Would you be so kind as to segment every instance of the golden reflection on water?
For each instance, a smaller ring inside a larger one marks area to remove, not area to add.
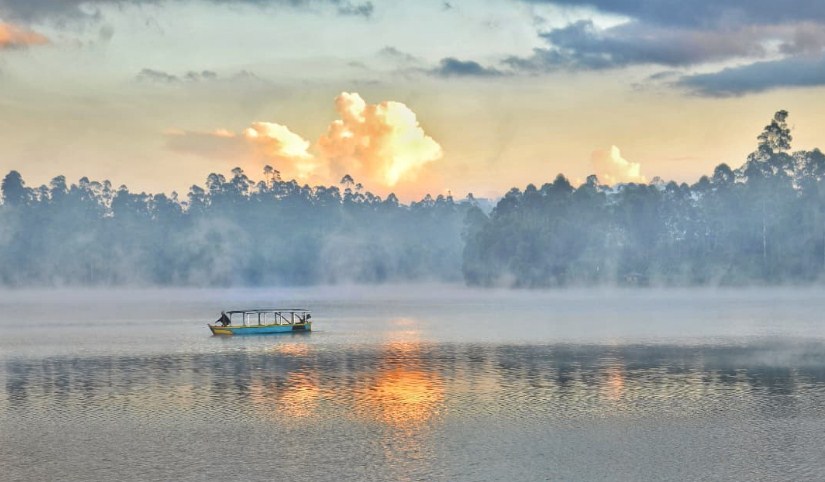
[[[605,369],[603,373],[602,392],[607,399],[614,402],[621,399],[625,388],[625,379],[624,366],[616,362]]]
[[[378,421],[388,429],[382,434],[381,443],[385,464],[394,467],[396,480],[415,480],[421,477],[415,474],[429,473],[430,462],[436,458],[436,450],[431,439],[432,423],[443,410],[445,402],[445,381],[435,368],[424,361],[431,359],[420,342],[415,340],[414,327],[408,325],[400,332],[396,332],[395,340],[385,344],[377,361],[377,369],[366,378],[355,394],[356,413],[368,420]]]
[[[434,416],[438,411],[444,400],[443,389],[438,380],[432,375],[420,370],[399,367],[388,371],[380,372],[377,377],[357,401],[377,419],[388,424],[398,427],[408,427],[422,424]]]
[[[304,343],[282,343],[274,346],[271,350],[276,353],[283,355],[292,356],[307,356],[310,350],[308,345]]]
[[[283,381],[256,379],[251,380],[248,395],[256,411],[269,417],[307,418],[317,416],[321,399],[348,405],[354,414],[360,418],[377,421],[394,428],[413,430],[422,426],[440,412],[445,402],[445,382],[437,372],[425,364],[426,355],[422,353],[422,344],[416,340],[415,320],[401,319],[393,321],[401,329],[392,333],[394,339],[383,346],[372,369],[360,371],[353,385],[348,387],[322,386],[316,381],[324,378],[310,363],[302,367],[300,371],[290,372]],[[268,350],[277,356],[305,358],[312,354],[308,345],[301,343],[284,343],[273,347]]]
[[[317,384],[310,375],[303,373],[291,373],[281,387],[272,383],[267,384],[260,380],[254,380],[250,386],[249,397],[252,405],[257,412],[269,418],[280,419],[284,417],[299,418],[307,418],[317,415],[317,408],[320,390]]]
[[[422,345],[418,342],[406,341],[396,341],[387,344],[379,367],[376,372],[367,378],[364,384],[357,392],[355,398],[356,412],[398,428],[410,428],[422,425],[440,412],[444,403],[444,381],[439,375],[423,366],[421,352]]]
[[[316,369],[309,373],[306,368],[300,371],[292,372],[287,375],[285,380],[280,381],[258,378],[251,381],[248,394],[251,404],[257,413],[267,418],[281,420],[285,418],[306,418],[317,416],[317,408],[321,391],[316,381],[318,374]],[[305,343],[290,343],[278,343],[266,351],[273,356],[281,356],[301,358],[310,355],[310,347]]]
[[[308,417],[316,413],[320,391],[317,385],[308,375],[299,373],[289,375],[287,382],[287,388],[279,399],[278,410],[291,417]]]

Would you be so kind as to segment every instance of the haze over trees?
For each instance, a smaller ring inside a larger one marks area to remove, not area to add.
[[[0,210],[0,284],[7,286],[114,285],[174,285],[205,286],[444,281],[486,286],[546,287],[576,285],[730,285],[819,282],[825,274],[825,155],[819,150],[792,152],[786,111],[779,111],[758,137],[756,150],[736,170],[723,163],[692,185],[656,180],[648,184],[601,185],[594,175],[576,189],[562,174],[551,183],[510,190],[488,215],[471,197],[457,203],[451,196],[429,197],[404,206],[393,194],[384,199],[370,193],[348,175],[336,186],[305,186],[281,179],[278,171],[268,165],[258,182],[236,167],[229,177],[210,173],[204,186],[193,185],[186,196],[140,193],[83,178],[73,185],[59,175],[47,185],[31,188],[15,170],[3,177]]]
[[[69,186],[63,176],[55,177],[48,186],[29,188],[15,170],[2,179],[3,204],[0,209],[0,283],[9,286],[82,284],[87,285],[192,285],[197,286],[266,285],[433,280],[460,281],[460,233],[466,204],[457,204],[450,196],[427,197],[405,206],[392,194],[384,200],[366,191],[349,176],[343,178],[340,186],[302,186],[293,181],[281,180],[278,171],[268,166],[264,171],[265,180],[255,182],[237,167],[228,178],[220,174],[209,174],[204,187],[192,186],[184,200],[175,195],[132,193],[125,186],[115,189],[108,181],[98,182],[84,178]]]
[[[602,186],[593,175],[576,190],[561,174],[551,183],[508,192],[488,217],[474,209],[468,214],[462,272],[468,284],[481,285],[503,284],[528,287],[601,284],[657,284],[672,285],[800,283],[820,281],[825,273],[825,157],[820,150],[790,152],[792,137],[786,122],[788,112],[779,111],[758,137],[758,147],[737,170],[725,164],[718,165],[711,176],[703,176],[693,185],[656,180],[649,184],[627,184],[614,187]]]

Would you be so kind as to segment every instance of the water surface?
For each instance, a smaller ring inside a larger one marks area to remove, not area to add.
[[[276,290],[0,291],[0,328],[0,468],[3,480],[664,480],[820,480],[825,478],[825,301],[819,290],[753,290],[479,291],[438,285],[434,287],[315,288]],[[313,333],[230,338],[212,337],[205,325],[224,309],[274,305],[306,306],[314,311]]]

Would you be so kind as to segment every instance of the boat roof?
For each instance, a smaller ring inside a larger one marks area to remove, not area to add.
[[[224,311],[227,315],[245,313],[243,314],[256,313],[269,313],[282,312],[305,313],[309,313],[310,310],[303,308],[256,308],[258,309],[234,310]]]

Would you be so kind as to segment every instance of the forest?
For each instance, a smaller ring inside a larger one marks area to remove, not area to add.
[[[0,208],[0,283],[7,286],[127,285],[236,286],[296,285],[404,281],[461,281],[461,228],[467,205],[454,202],[450,196],[427,197],[405,206],[392,194],[384,200],[366,191],[349,176],[344,176],[340,186],[308,186],[280,179],[277,169],[266,166],[262,181],[255,182],[237,167],[230,177],[210,173],[204,187],[193,185],[183,200],[176,195],[133,193],[124,186],[114,189],[109,181],[97,182],[84,178],[69,186],[63,176],[54,177],[48,186],[27,188],[19,173],[12,171],[2,181],[3,204]]]
[[[615,285],[727,285],[809,283],[821,280],[825,271],[825,157],[820,150],[790,152],[792,136],[787,124],[787,111],[778,111],[757,138],[757,148],[737,170],[723,163],[692,185],[656,180],[649,184],[625,184],[612,187],[602,186],[594,176],[575,189],[563,175],[539,188],[529,184],[523,191],[513,188],[499,202],[489,217],[475,209],[468,212],[462,270],[467,284],[531,287],[608,284]]]
[[[204,186],[193,185],[185,196],[129,192],[129,188],[83,178],[72,184],[59,175],[47,185],[29,188],[19,173],[11,170],[3,179],[0,209],[0,284],[6,286],[140,286],[163,285],[200,286],[251,286],[440,281],[502,287],[739,285],[819,282],[825,279],[825,156],[819,149],[792,152],[786,111],[778,111],[757,138],[756,148],[736,170],[723,163],[691,185],[654,179],[650,184],[602,185],[594,175],[576,188],[560,173],[553,182],[508,191],[489,212],[471,196],[458,201],[443,195],[405,204],[391,194],[383,200],[346,175],[337,186],[310,186],[283,179],[274,167],[265,167],[262,180],[254,181],[238,167],[228,176],[210,173]]]

